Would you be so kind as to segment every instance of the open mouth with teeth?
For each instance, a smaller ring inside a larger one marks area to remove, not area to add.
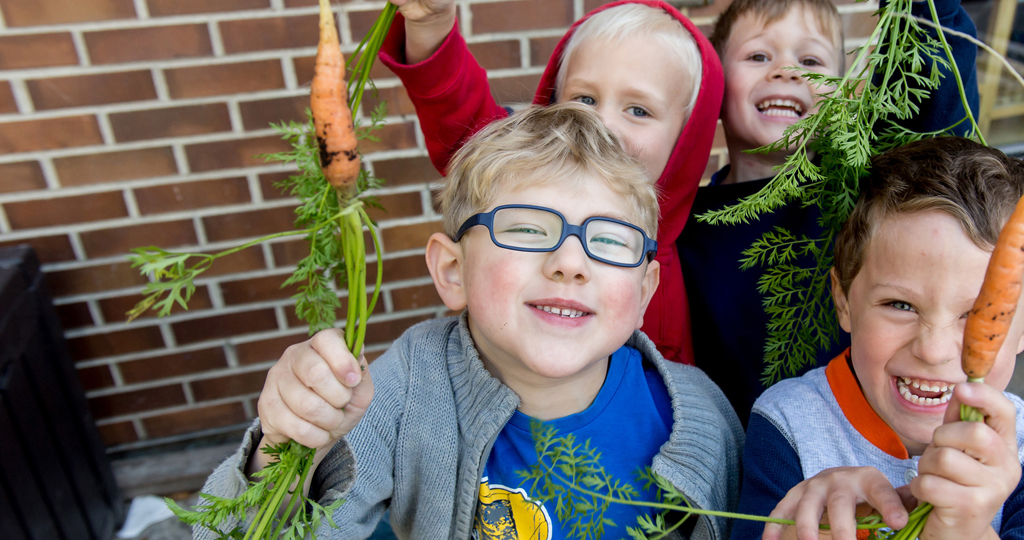
[[[896,380],[898,390],[901,396],[906,400],[916,405],[931,406],[941,405],[947,403],[950,399],[956,383],[948,383],[940,381],[931,381],[920,379],[904,377],[897,377]]]
[[[787,99],[769,99],[761,102],[756,105],[757,110],[763,115],[772,117],[795,118],[801,118],[804,113],[804,109],[803,105],[796,101]]]
[[[531,306],[544,312],[565,318],[578,318],[590,314],[589,312],[568,308],[562,308],[538,305]]]

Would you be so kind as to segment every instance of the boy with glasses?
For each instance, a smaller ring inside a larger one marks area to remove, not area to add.
[[[251,428],[238,452],[212,474],[203,492],[233,497],[245,490],[244,478],[265,466],[266,457],[252,448],[291,439],[318,449],[310,493],[323,504],[345,498],[334,518],[340,529],[324,528],[322,538],[366,538],[387,508],[398,538],[568,538],[572,523],[560,522],[555,504],[536,500],[543,492],[522,480],[518,473],[538,462],[530,427],[535,420],[600,450],[602,466],[614,477],[629,483],[645,465],[672,482],[696,507],[728,511],[737,504],[742,431],[735,414],[717,387],[696,368],[665,361],[639,327],[659,277],[655,240],[658,215],[657,196],[641,165],[628,156],[595,113],[576,103],[529,109],[486,127],[458,152],[440,197],[445,233],[432,235],[425,250],[428,269],[447,308],[464,311],[461,316],[425,322],[407,331],[363,376],[337,330],[320,332],[309,341],[289,348],[268,375],[259,403],[260,420]],[[649,509],[613,504],[606,514],[605,532],[618,538]],[[691,538],[726,538],[727,522],[704,516],[682,527]],[[654,498],[638,481],[636,498]]]

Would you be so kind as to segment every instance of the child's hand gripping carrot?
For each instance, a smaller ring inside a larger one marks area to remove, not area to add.
[[[932,442],[921,457],[918,467],[920,475],[910,482],[911,493],[920,500],[928,501],[934,508],[920,536],[921,540],[950,539],[995,539],[999,537],[990,525],[997,512],[1017,486],[1022,474],[1018,454],[1016,434],[1016,411],[1014,405],[997,389],[981,383],[961,383],[955,388],[951,402],[945,413],[944,424],[935,430]],[[985,415],[984,422],[961,421],[959,404],[971,405]]]
[[[762,540],[817,540],[821,538],[830,538],[834,540],[855,540],[857,536],[855,517],[862,517],[863,509],[878,508],[884,522],[895,527],[902,527],[908,520],[907,504],[882,472],[872,467],[839,467],[825,470],[793,487],[777,505],[770,515],[775,518],[796,520],[796,527],[767,523],[762,536]],[[827,522],[832,529],[820,532],[819,523]],[[821,521],[826,509],[828,513],[827,521]]]
[[[329,329],[317,333],[309,340],[289,347],[269,372],[258,402],[258,410],[263,436],[260,446],[278,444],[291,439],[317,451],[314,460],[314,469],[336,442],[355,427],[370,404],[373,394],[373,384],[364,357],[357,361],[348,350],[342,331]],[[250,462],[250,470],[259,470],[267,465],[270,456],[258,451]]]
[[[436,52],[455,24],[456,14],[456,8],[454,0],[389,0],[397,7],[405,19],[406,39],[406,56],[405,63],[411,65],[423,61]]]

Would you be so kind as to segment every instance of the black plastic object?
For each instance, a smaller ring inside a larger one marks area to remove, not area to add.
[[[0,249],[0,536],[5,540],[109,540],[123,516],[124,510],[104,447],[90,413],[34,252],[27,246]]]

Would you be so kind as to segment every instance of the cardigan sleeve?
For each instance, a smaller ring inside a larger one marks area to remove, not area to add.
[[[743,476],[738,513],[767,516],[792,487],[804,480],[799,458],[791,444],[775,425],[755,411],[750,415],[743,455]],[[760,539],[764,526],[761,522],[746,520],[737,520],[732,529],[731,540],[749,540]]]
[[[458,21],[436,52],[424,61],[413,65],[405,65],[405,31],[404,18],[397,13],[379,54],[381,60],[402,82],[416,111],[432,163],[444,175],[455,152],[476,132],[493,121],[507,116],[508,112],[496,103],[492,96],[486,72],[473,57],[458,29]]]

